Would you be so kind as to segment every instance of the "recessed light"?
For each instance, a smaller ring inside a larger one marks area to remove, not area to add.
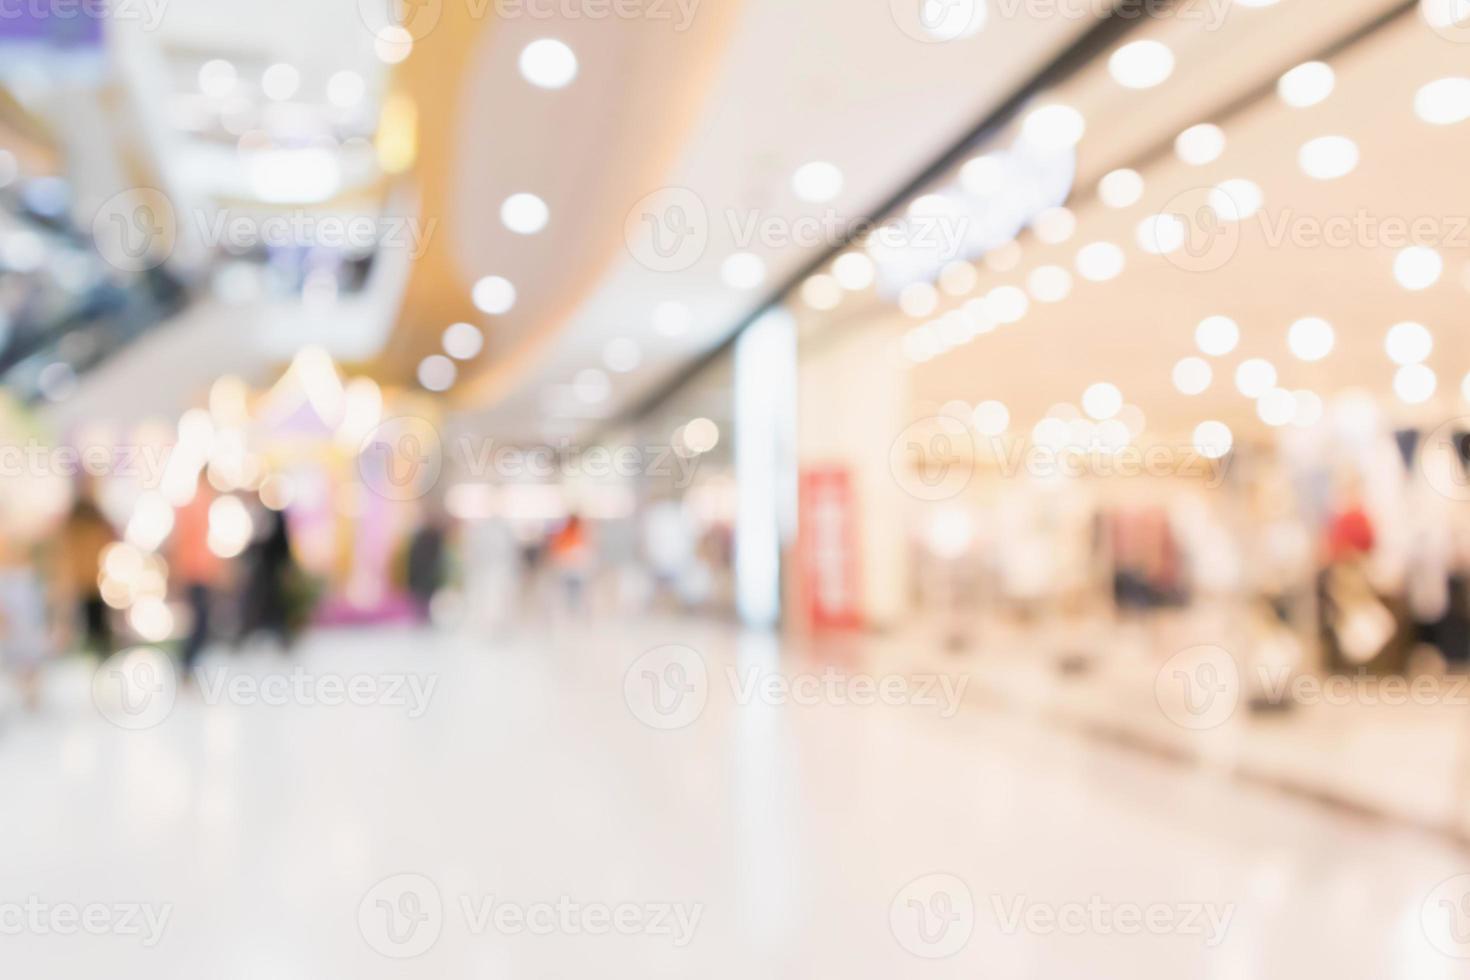
[[[578,60],[572,49],[562,41],[550,38],[543,38],[532,42],[523,49],[519,58],[519,68],[524,78],[537,87],[554,90],[564,88],[576,78],[578,71]]]
[[[486,276],[478,281],[473,288],[472,299],[475,306],[484,313],[492,315],[501,315],[510,311],[516,303],[516,289],[510,281],[501,276]]]
[[[1414,101],[1415,112],[1421,120],[1434,125],[1450,125],[1470,119],[1470,78],[1460,77],[1447,77],[1424,85],[1417,92]]]
[[[300,85],[300,73],[294,66],[284,63],[275,63],[263,72],[261,85],[263,93],[273,101],[287,101],[297,93]]]
[[[447,327],[442,338],[442,345],[447,354],[457,360],[468,360],[478,355],[483,348],[484,338],[480,330],[472,324],[460,322]]]
[[[1276,369],[1270,362],[1259,358],[1252,358],[1244,361],[1238,366],[1235,375],[1236,386],[1240,393],[1250,398],[1257,398],[1263,393],[1276,385],[1278,376]]]
[[[1434,372],[1423,364],[1416,363],[1402,366],[1396,371],[1393,384],[1395,394],[1406,404],[1420,404],[1429,400],[1434,394],[1437,388],[1437,378]]]
[[[1317,104],[1329,97],[1335,86],[1335,73],[1331,66],[1321,61],[1311,61],[1297,66],[1283,74],[1277,82],[1278,95],[1287,105],[1298,108],[1306,108]]]
[[[359,73],[349,70],[342,70],[333,74],[327,83],[327,97],[329,102],[340,108],[350,108],[359,104],[365,96],[366,88],[365,80]]]
[[[1121,392],[1115,385],[1105,382],[1099,382],[1088,387],[1083,394],[1082,406],[1087,415],[1097,421],[1104,421],[1117,415],[1124,403]]]
[[[1201,358],[1189,355],[1176,363],[1172,373],[1172,380],[1175,387],[1182,394],[1191,396],[1200,394],[1208,389],[1213,379],[1213,371],[1209,364]]]
[[[1443,259],[1437,251],[1431,248],[1422,246],[1410,246],[1399,251],[1394,260],[1394,276],[1400,286],[1411,291],[1419,291],[1434,285],[1441,277],[1443,270]]]
[[[1399,365],[1419,363],[1427,359],[1433,351],[1434,343],[1432,334],[1424,325],[1410,320],[1396,324],[1390,328],[1385,338],[1385,351],[1392,362]]]
[[[1242,178],[1234,178],[1224,181],[1211,190],[1208,196],[1209,206],[1222,221],[1240,221],[1251,217],[1258,212],[1263,203],[1263,194],[1260,187],[1252,181]]]
[[[792,182],[795,195],[803,201],[810,203],[824,203],[832,200],[840,194],[844,185],[844,177],[842,171],[833,164],[823,161],[814,161],[801,166],[794,174]]]
[[[1121,273],[1125,264],[1125,258],[1121,248],[1110,242],[1100,241],[1088,244],[1077,252],[1076,265],[1079,273],[1083,278],[1093,282],[1101,282],[1113,279]]]
[[[453,386],[458,373],[454,363],[449,357],[436,354],[424,358],[420,363],[417,370],[417,376],[420,383],[425,389],[435,392],[443,392]]]
[[[1321,360],[1330,354],[1335,345],[1335,333],[1330,323],[1320,317],[1307,317],[1298,320],[1292,324],[1288,331],[1288,346],[1294,356],[1303,361],[1312,362]]]
[[[1161,213],[1145,217],[1137,227],[1136,236],[1139,247],[1148,254],[1165,255],[1178,250],[1185,242],[1187,229],[1183,219],[1175,214]]]
[[[1099,181],[1098,189],[1099,197],[1106,206],[1118,209],[1129,207],[1140,200],[1144,190],[1144,180],[1136,170],[1124,168],[1110,172]]]
[[[1203,353],[1217,357],[1231,353],[1238,345],[1240,333],[1239,328],[1235,321],[1225,316],[1216,315],[1205,318],[1198,324],[1195,334],[1196,344]]]
[[[1196,166],[1200,166],[1216,161],[1224,151],[1226,140],[1224,133],[1218,126],[1208,123],[1203,123],[1191,127],[1180,133],[1175,142],[1176,155],[1185,163]]]
[[[1233,434],[1227,425],[1219,421],[1211,420],[1200,423],[1193,432],[1193,443],[1197,451],[1207,459],[1219,459],[1228,454],[1233,446]]]
[[[1027,288],[1033,298],[1042,303],[1056,303],[1066,299],[1072,288],[1072,277],[1066,269],[1057,265],[1044,265],[1036,268],[1027,276]]]
[[[873,284],[876,272],[874,263],[867,255],[859,252],[848,252],[838,257],[833,263],[832,274],[839,284],[845,289],[851,291],[865,290]]]
[[[1314,179],[1323,180],[1337,179],[1352,172],[1359,162],[1358,146],[1349,138],[1341,136],[1324,136],[1309,141],[1300,148],[1298,156],[1299,165],[1303,172]]]
[[[1138,40],[1123,45],[1112,54],[1109,60],[1109,69],[1112,76],[1119,84],[1131,89],[1146,89],[1159,85],[1171,75],[1175,65],[1175,59],[1172,51],[1167,45],[1155,40]]]
[[[761,285],[765,281],[766,269],[764,261],[758,256],[749,252],[736,252],[727,257],[722,264],[721,275],[724,282],[732,288],[743,290],[751,290]]]
[[[1022,122],[1022,137],[1029,143],[1041,149],[1056,150],[1073,148],[1082,138],[1086,129],[1085,119],[1079,111],[1070,106],[1058,103],[1039,107],[1028,114]]]
[[[521,192],[511,195],[502,203],[500,214],[502,222],[507,229],[518,234],[528,235],[537,233],[544,229],[549,220],[549,208],[543,200],[534,194]]]
[[[1000,436],[1009,428],[1010,414],[1008,409],[1003,403],[993,400],[986,400],[976,405],[971,416],[972,423],[981,435],[992,437]]]

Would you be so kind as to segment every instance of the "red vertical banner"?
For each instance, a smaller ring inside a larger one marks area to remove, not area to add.
[[[800,479],[799,549],[803,600],[812,629],[854,629],[862,625],[858,516],[851,476],[846,466],[803,467]]]

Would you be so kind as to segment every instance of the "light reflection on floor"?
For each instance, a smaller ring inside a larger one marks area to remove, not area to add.
[[[7,976],[148,978],[497,977],[1202,977],[1223,980],[1292,976],[1430,979],[1470,975],[1470,959],[1455,959],[1433,946],[1422,919],[1436,915],[1439,883],[1470,870],[1470,856],[1441,841],[1229,782],[971,704],[949,715],[893,678],[889,703],[862,704],[862,690],[836,684],[779,642],[703,623],[616,624],[487,638],[361,632],[314,635],[290,662],[263,654],[222,662],[249,682],[187,690],[157,727],[128,732],[101,717],[80,674],[53,676],[46,714],[0,727],[0,957]],[[702,687],[707,702],[694,718],[641,698],[657,698],[665,681]],[[68,907],[95,916],[96,932],[63,935]],[[168,914],[157,942],[122,922],[131,906],[137,923]],[[436,682],[425,705],[404,697],[409,677]],[[696,651],[649,662],[643,655],[670,643]],[[761,671],[784,664],[787,684],[759,685]],[[296,687],[277,705],[265,694],[288,681]]]

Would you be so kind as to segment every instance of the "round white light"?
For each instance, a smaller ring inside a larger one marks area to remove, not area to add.
[[[1421,120],[1434,125],[1450,125],[1470,119],[1470,78],[1460,77],[1447,77],[1426,84],[1417,91],[1414,101],[1414,110]]]
[[[999,436],[1008,429],[1010,422],[1010,414],[1008,408],[1000,401],[988,400],[976,405],[972,415],[972,421],[976,429],[980,434],[991,437]]]
[[[447,356],[435,354],[424,358],[418,366],[417,375],[420,384],[429,391],[442,392],[453,386],[457,375],[457,371],[454,362]]]
[[[1399,251],[1394,260],[1394,275],[1399,285],[1408,290],[1415,291],[1426,289],[1439,281],[1443,272],[1443,261],[1439,253],[1432,248],[1420,246],[1410,246]]]
[[[1259,397],[1256,404],[1258,417],[1268,426],[1279,427],[1287,425],[1296,417],[1297,403],[1292,393],[1284,389],[1272,387]]]
[[[1077,270],[1084,279],[1095,282],[1111,280],[1120,274],[1124,268],[1125,258],[1121,248],[1110,242],[1101,241],[1088,244],[1079,250],[1076,259]]]
[[[1099,181],[1098,188],[1099,197],[1106,206],[1117,209],[1129,207],[1140,200],[1144,190],[1144,180],[1137,171],[1125,168],[1111,171]]]
[[[766,275],[766,267],[764,261],[757,255],[747,252],[736,252],[727,257],[722,264],[721,275],[724,282],[733,289],[750,290],[758,287],[764,282]]]
[[[1175,365],[1172,375],[1173,384],[1180,393],[1191,396],[1200,394],[1208,389],[1213,379],[1213,373],[1209,364],[1200,357],[1191,356],[1182,359]]]
[[[1088,387],[1083,394],[1082,405],[1085,412],[1094,420],[1101,421],[1113,418],[1122,408],[1124,403],[1121,392],[1115,385],[1105,382],[1099,382]]]
[[[1331,94],[1335,86],[1335,74],[1331,66],[1318,60],[1296,66],[1282,75],[1278,81],[1277,89],[1280,99],[1290,106],[1300,108],[1310,107],[1323,101]]]
[[[237,80],[237,72],[233,64],[221,59],[214,59],[205,63],[198,72],[198,81],[200,89],[204,94],[214,98],[226,98],[234,90]]]
[[[1407,365],[1423,362],[1431,355],[1434,345],[1433,336],[1425,326],[1416,322],[1406,321],[1397,324],[1390,328],[1385,339],[1385,351],[1392,362],[1399,365]]]
[[[1470,0],[1420,0],[1420,13],[1428,25],[1452,39],[1458,39],[1445,29],[1457,29],[1470,20]]]
[[[691,453],[698,455],[710,452],[718,445],[720,434],[718,426],[709,419],[701,417],[689,421],[682,429],[682,443]]]
[[[532,84],[545,89],[560,89],[571,83],[577,76],[578,62],[574,52],[568,45],[556,39],[544,38],[532,42],[523,49],[519,58],[519,68],[524,78]]]
[[[637,369],[642,364],[642,352],[637,342],[629,338],[615,338],[605,345],[603,353],[604,362],[609,369],[618,373],[628,373]]]
[[[899,295],[899,306],[903,313],[912,317],[924,317],[932,314],[937,307],[939,299],[938,292],[931,283],[920,281],[904,286]]]
[[[472,324],[461,322],[450,325],[445,331],[442,338],[443,349],[451,357],[458,360],[468,360],[478,355],[483,348],[484,338],[480,330]]]
[[[1256,398],[1277,384],[1277,371],[1271,362],[1258,358],[1244,360],[1237,368],[1235,374],[1236,387],[1245,397]]]
[[[1175,64],[1174,56],[1169,46],[1154,40],[1140,40],[1127,43],[1114,51],[1109,60],[1109,72],[1119,84],[1131,89],[1145,89],[1159,85],[1172,74]]]
[[[989,291],[984,298],[984,308],[990,319],[997,324],[1009,324],[1017,322],[1024,317],[1029,308],[1029,300],[1024,291],[1015,286],[1006,285],[997,287]]]
[[[1004,186],[1006,171],[1003,159],[993,154],[984,154],[971,159],[960,170],[960,183],[967,193],[979,197],[988,197],[1000,191]]]
[[[1252,181],[1242,178],[1232,178],[1223,182],[1210,191],[1208,198],[1209,207],[1224,221],[1237,221],[1246,219],[1258,212],[1263,203],[1263,194],[1259,186]]]
[[[652,321],[655,328],[659,333],[669,337],[677,337],[686,333],[692,324],[692,313],[686,305],[675,301],[664,301],[656,306],[652,315]]]
[[[296,94],[300,85],[300,73],[294,66],[284,63],[275,63],[263,72],[261,85],[263,93],[272,101],[287,101]]]
[[[1196,343],[1200,350],[1207,355],[1219,357],[1231,353],[1238,345],[1240,333],[1238,325],[1228,317],[1217,315],[1206,318],[1199,323],[1195,332]]]
[[[1193,432],[1193,443],[1196,450],[1204,457],[1210,459],[1219,459],[1228,454],[1233,446],[1233,435],[1228,426],[1221,422],[1212,420],[1200,423]]]
[[[1040,240],[1049,244],[1060,244],[1069,239],[1075,231],[1077,222],[1074,213],[1065,207],[1052,207],[1044,210],[1037,214],[1031,224],[1033,230]]]
[[[844,177],[842,172],[836,165],[823,161],[814,161],[799,167],[793,176],[792,184],[794,192],[800,200],[810,203],[824,203],[832,200],[840,194],[844,185]]]
[[[842,288],[834,277],[828,274],[818,273],[808,278],[802,285],[801,294],[807,305],[818,311],[827,311],[835,308],[841,303],[843,296]]]
[[[1332,180],[1346,175],[1355,169],[1359,161],[1358,147],[1351,139],[1341,136],[1325,136],[1308,141],[1299,149],[1298,160],[1301,170],[1310,177],[1320,180]]]
[[[516,289],[510,281],[500,276],[487,276],[480,279],[473,288],[472,300],[477,309],[489,315],[501,315],[507,313],[514,307],[516,300]]]
[[[1055,265],[1045,265],[1036,268],[1027,277],[1027,287],[1033,298],[1042,303],[1056,303],[1066,299],[1072,288],[1072,277],[1065,268]]]
[[[585,404],[597,404],[606,400],[611,393],[611,381],[604,371],[594,368],[586,368],[576,373],[572,385],[575,396]]]
[[[343,70],[332,74],[327,85],[327,97],[329,102],[340,108],[350,108],[359,104],[366,95],[366,83],[362,76],[355,71]]]
[[[1394,390],[1398,398],[1407,404],[1420,404],[1430,399],[1434,394],[1437,387],[1437,379],[1435,373],[1424,364],[1406,364],[1396,371],[1393,384]]]
[[[832,274],[839,284],[845,289],[851,291],[858,291],[866,289],[874,282],[876,270],[873,262],[866,254],[858,252],[848,252],[838,257],[833,263]]]
[[[414,41],[412,33],[401,25],[393,24],[378,28],[374,38],[374,51],[379,60],[387,64],[398,64],[407,59],[412,52]]]
[[[1225,149],[1226,139],[1222,130],[1214,124],[1203,123],[1188,128],[1179,134],[1175,142],[1175,151],[1180,160],[1190,165],[1199,166],[1207,164],[1219,158]]]
[[[1147,253],[1158,255],[1168,254],[1178,250],[1184,244],[1187,232],[1187,228],[1182,218],[1175,214],[1161,213],[1145,217],[1137,226],[1136,237],[1139,247]]]
[[[1074,147],[1082,138],[1086,129],[1085,119],[1075,108],[1062,104],[1050,104],[1031,111],[1022,122],[1022,137],[1029,143],[1041,149],[1058,150]]]
[[[1301,428],[1309,428],[1317,424],[1323,416],[1324,406],[1321,397],[1309,390],[1298,390],[1292,394],[1296,409],[1293,415],[1292,424]]]
[[[1335,345],[1335,333],[1332,326],[1326,320],[1316,317],[1307,317],[1294,322],[1288,330],[1288,345],[1291,351],[1298,359],[1308,362],[1313,362],[1321,360],[1331,353]]]
[[[502,222],[507,229],[515,233],[525,235],[535,234],[545,228],[549,220],[549,208],[541,198],[533,194],[521,192],[511,195],[502,203],[500,214]]]

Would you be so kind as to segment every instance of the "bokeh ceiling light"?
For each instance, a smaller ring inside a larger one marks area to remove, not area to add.
[[[1359,151],[1355,142],[1344,136],[1331,135],[1315,138],[1303,144],[1298,153],[1299,166],[1306,175],[1318,180],[1329,180],[1341,178],[1356,169],[1359,159]]]
[[[545,228],[549,220],[549,208],[541,198],[534,194],[522,192],[513,194],[503,201],[500,211],[501,221],[507,229],[517,234],[526,235],[536,234]]]
[[[1335,333],[1330,323],[1320,317],[1307,317],[1298,320],[1292,324],[1288,331],[1288,345],[1294,356],[1303,361],[1312,362],[1322,360],[1330,354],[1335,345]]]
[[[873,284],[876,274],[876,268],[871,258],[860,252],[848,252],[838,257],[833,263],[832,274],[839,284],[845,289],[851,291],[865,290]]]
[[[766,279],[766,267],[764,261],[758,256],[749,252],[736,252],[726,258],[721,267],[721,279],[732,288],[744,291],[758,288]]]
[[[1248,179],[1240,178],[1232,178],[1224,181],[1211,190],[1208,197],[1209,206],[1220,219],[1227,221],[1238,221],[1247,219],[1255,215],[1260,209],[1263,203],[1263,193],[1258,185]]]
[[[825,161],[813,161],[800,167],[793,176],[792,183],[794,192],[800,200],[810,203],[826,203],[836,198],[842,191],[844,184],[844,177],[841,170],[833,164]]]
[[[973,425],[979,434],[989,437],[996,437],[1006,433],[1010,423],[1010,414],[1008,409],[1003,403],[993,400],[986,400],[976,405],[971,418]]]
[[[1172,373],[1172,381],[1176,390],[1185,395],[1192,396],[1200,394],[1208,389],[1213,379],[1213,372],[1209,364],[1201,358],[1190,355],[1176,363]]]
[[[1460,77],[1447,77],[1426,84],[1417,91],[1414,101],[1415,114],[1424,122],[1436,125],[1452,125],[1470,119],[1470,78]]]
[[[1422,246],[1410,246],[1399,251],[1395,257],[1393,270],[1396,281],[1406,290],[1419,291],[1434,285],[1440,280],[1443,272],[1443,259],[1436,250]]]
[[[1434,394],[1437,388],[1437,379],[1435,373],[1425,365],[1415,363],[1399,367],[1395,374],[1393,384],[1394,391],[1398,398],[1406,404],[1415,405],[1428,401]]]
[[[1113,384],[1106,382],[1098,382],[1088,387],[1084,392],[1082,399],[1082,406],[1087,415],[1097,421],[1103,421],[1115,417],[1122,408],[1124,403],[1120,390]]]
[[[1237,368],[1235,374],[1235,384],[1240,393],[1250,398],[1257,398],[1276,385],[1278,376],[1276,369],[1270,362],[1260,358],[1253,358],[1243,361]]]
[[[1417,322],[1405,321],[1394,325],[1387,332],[1385,339],[1385,351],[1390,361],[1400,366],[1423,362],[1432,354],[1434,346],[1433,336],[1426,326]]]
[[[1027,276],[1027,288],[1033,298],[1042,303],[1056,303],[1065,300],[1072,290],[1072,276],[1065,268],[1055,265],[1044,265],[1036,268]]]
[[[1036,148],[1044,150],[1059,150],[1072,148],[1081,140],[1086,130],[1086,122],[1081,113],[1073,107],[1064,104],[1054,103],[1037,108],[1026,116],[1022,124],[1022,138]]]
[[[1161,84],[1172,74],[1175,64],[1174,54],[1168,46],[1156,40],[1146,39],[1126,43],[1112,53],[1109,59],[1108,67],[1111,75],[1121,86],[1132,89],[1147,89]]]
[[[554,90],[566,87],[578,76],[578,60],[572,49],[562,41],[551,38],[543,38],[532,42],[523,49],[519,58],[519,70],[527,81],[540,88]]]
[[[1098,182],[1098,196],[1107,207],[1118,209],[1129,207],[1135,204],[1141,199],[1144,189],[1144,182],[1142,177],[1137,171],[1125,168],[1111,171]]]
[[[516,303],[516,291],[514,285],[504,277],[491,275],[481,278],[475,285],[472,292],[472,300],[477,309],[489,315],[502,315],[510,311]]]
[[[1335,72],[1328,63],[1312,61],[1297,66],[1283,74],[1278,81],[1277,90],[1282,101],[1292,107],[1305,108],[1318,104],[1330,96],[1335,86]]]
[[[1229,427],[1222,422],[1215,420],[1211,420],[1200,423],[1194,430],[1192,442],[1197,451],[1206,459],[1220,459],[1227,455],[1233,447],[1233,435]]]
[[[417,370],[417,376],[420,384],[426,389],[433,392],[443,392],[452,387],[456,379],[457,371],[454,363],[449,357],[437,354],[428,356],[421,361]]]
[[[841,303],[843,296],[842,288],[833,276],[819,273],[808,278],[802,285],[801,294],[805,304],[818,311],[826,311],[834,309]]]
[[[1175,142],[1175,153],[1181,161],[1194,166],[1201,166],[1212,162],[1219,158],[1225,149],[1226,141],[1224,132],[1215,124],[1203,123],[1188,128],[1179,134]]]
[[[1088,244],[1078,251],[1076,259],[1076,267],[1081,276],[1091,282],[1104,282],[1116,277],[1124,270],[1125,258],[1121,248],[1110,242],[1100,241]]]
[[[477,356],[483,348],[484,338],[480,330],[471,323],[459,322],[451,325],[446,329],[442,337],[442,343],[445,353],[457,360],[468,360]]]
[[[1208,355],[1218,357],[1226,355],[1234,351],[1239,342],[1240,334],[1239,328],[1235,321],[1226,316],[1214,315],[1202,320],[1197,326],[1195,333],[1196,344],[1202,352]]]

